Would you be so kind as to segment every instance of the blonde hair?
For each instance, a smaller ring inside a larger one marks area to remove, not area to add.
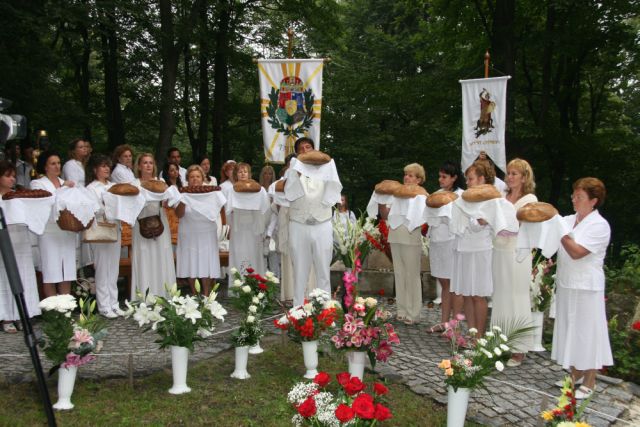
[[[200,173],[200,174],[204,183],[205,179],[205,175],[204,171],[200,165],[195,164],[190,166],[187,169],[186,175],[187,183],[184,183],[184,185],[188,185],[188,182],[190,174],[195,171],[196,172]]]
[[[274,168],[270,165],[265,165],[261,170],[260,174],[259,175],[259,181],[260,185],[264,187],[266,189],[277,179]],[[265,182],[265,171],[270,170],[272,174],[271,182]]]
[[[403,172],[406,173],[412,173],[420,180],[419,184],[423,184],[424,183],[426,179],[426,175],[425,170],[423,166],[417,163],[413,163],[404,167]]]
[[[529,163],[525,160],[519,158],[515,158],[507,164],[507,175],[509,169],[515,169],[523,175],[524,179],[523,188],[522,186],[523,195],[535,193],[535,186],[536,188],[534,173]],[[507,191],[507,193],[511,193],[510,187]]]
[[[465,174],[465,178],[472,169],[478,177],[484,177],[485,184],[494,184],[495,180],[495,170],[489,161],[485,160],[476,160],[473,164],[466,169]]]
[[[146,152],[138,155],[136,159],[134,172],[136,177],[140,179],[140,164],[141,160],[145,157],[150,157],[153,161],[154,166],[152,174],[155,179],[158,176],[157,165],[153,154]]]
[[[238,181],[238,177],[237,173],[240,168],[247,168],[249,175],[249,179],[252,179],[252,174],[251,165],[247,163],[243,162],[239,162],[241,163],[236,163],[236,164],[233,171],[233,176],[235,181]]]

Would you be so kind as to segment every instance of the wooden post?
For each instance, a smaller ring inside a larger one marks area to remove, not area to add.
[[[490,59],[490,55],[488,50],[486,50],[484,58],[484,76],[485,78],[489,78],[489,69]]]
[[[290,58],[292,58],[293,41],[294,32],[292,27],[289,27],[287,32],[288,36],[288,53],[287,57]]]

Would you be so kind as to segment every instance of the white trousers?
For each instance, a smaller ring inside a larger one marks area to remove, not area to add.
[[[306,286],[308,282],[312,263],[316,274],[316,287],[331,293],[330,276],[330,266],[332,258],[333,244],[333,232],[331,220],[319,224],[311,225],[289,221],[289,240],[290,256],[293,267],[294,283],[294,306],[303,304]]]
[[[98,312],[105,313],[111,312],[113,308],[119,307],[117,282],[118,278],[120,254],[121,245],[120,236],[120,230],[118,230],[118,238],[117,242],[109,243],[91,243],[91,249],[93,254]]]
[[[420,273],[422,250],[421,246],[396,243],[391,243],[391,249],[393,260],[397,310],[397,315],[405,317],[417,323],[420,319],[420,313],[422,306],[422,285]]]

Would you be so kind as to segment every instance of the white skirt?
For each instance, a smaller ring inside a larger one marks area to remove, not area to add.
[[[452,277],[453,267],[453,254],[455,243],[455,239],[441,242],[431,242],[429,250],[429,259],[431,272],[431,276],[440,279],[449,279]]]
[[[254,223],[255,220],[252,211],[240,210],[236,210],[232,213],[231,222],[232,226],[230,242],[229,257],[229,267],[234,267],[242,273],[249,267],[259,274],[265,274],[264,258],[262,248],[262,234],[256,233]],[[233,278],[230,275],[230,281],[233,282]]]
[[[66,281],[74,281],[77,279],[76,270],[76,245],[77,233],[62,230],[48,231],[48,226],[44,233],[38,238],[39,244],[43,283],[58,283]]]
[[[568,369],[572,366],[579,370],[600,369],[604,366],[613,366],[613,361],[609,339],[603,291],[594,291],[570,289],[558,287],[556,291],[557,308],[554,329],[551,359],[556,360],[564,369]]]
[[[20,278],[22,283],[23,291],[29,317],[40,315],[42,310],[38,307],[39,297],[32,256],[31,244],[27,227],[23,225],[8,225],[7,228],[9,232]],[[0,257],[0,320],[11,321],[20,319],[19,314],[8,278],[2,257]]]
[[[487,297],[492,295],[493,291],[492,268],[492,249],[472,252],[461,252],[454,249],[453,266],[453,272],[451,282],[451,291],[457,295],[470,296],[482,296]]]
[[[220,277],[220,266],[219,251],[217,235],[217,226],[215,222],[210,221],[203,217],[203,220],[189,222],[186,215],[180,221],[176,254],[177,262],[177,277],[186,278],[216,278]]]

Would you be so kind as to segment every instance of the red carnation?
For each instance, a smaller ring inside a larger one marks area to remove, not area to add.
[[[640,320],[635,322],[632,325],[632,329],[638,331],[640,331]]]
[[[339,384],[344,387],[349,381],[349,380],[351,377],[351,375],[347,372],[344,372],[337,374],[336,377]]]
[[[288,328],[288,324],[281,324],[278,319],[274,319],[273,322],[275,327],[283,330],[287,330]]]
[[[378,421],[383,421],[392,418],[392,414],[390,410],[386,407],[378,403],[378,404],[375,405],[374,418]]]
[[[375,409],[373,402],[373,398],[369,395],[364,393],[357,396],[352,403],[352,407],[355,413],[359,418],[366,419],[374,419]]]
[[[263,283],[260,283],[258,286],[259,289],[263,291],[267,291],[268,289],[267,285]]]
[[[315,415],[316,411],[317,410],[315,401],[313,397],[308,397],[304,402],[297,407],[298,412],[302,417],[307,418],[312,416]]]
[[[355,414],[354,410],[350,407],[346,405],[341,403],[342,404],[339,404],[335,411],[335,415],[338,420],[342,423],[345,423],[351,420],[355,415]]]
[[[325,387],[330,381],[330,376],[325,372],[319,372],[315,377],[313,381],[313,382],[317,384],[321,387]]]
[[[249,267],[249,268],[246,269],[246,272],[250,274],[254,273],[255,270],[254,269]]]
[[[307,318],[303,325],[299,327],[299,331],[301,336],[303,337],[312,338],[314,335],[314,327],[313,322],[311,318]]]
[[[343,386],[346,394],[353,396],[365,389],[365,384],[357,377],[351,377],[348,383],[347,383]]]
[[[383,395],[388,393],[389,389],[384,385],[380,383],[375,383],[373,387],[374,388],[374,392],[378,395]]]

